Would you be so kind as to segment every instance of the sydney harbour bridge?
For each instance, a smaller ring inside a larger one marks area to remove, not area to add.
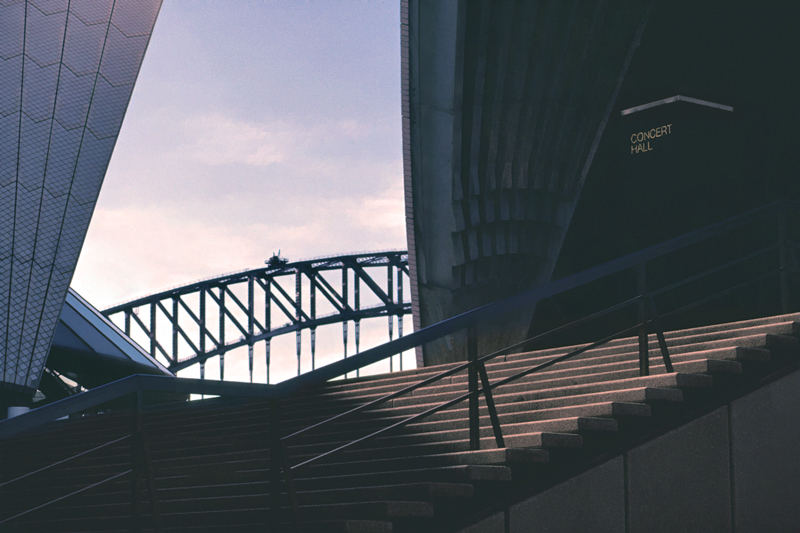
[[[404,315],[412,313],[408,295],[408,254],[403,250],[325,257],[293,262],[276,260],[261,268],[218,276],[140,298],[106,309],[103,313],[174,373],[197,365],[201,379],[205,377],[205,368],[210,359],[216,358],[219,365],[219,379],[225,380],[225,355],[239,348],[247,347],[250,382],[254,380],[255,347],[263,345],[266,367],[266,383],[271,382],[270,369],[274,362],[270,345],[276,337],[295,334],[296,374],[309,369],[301,367],[301,356],[304,352],[302,331],[309,331],[310,369],[316,368],[317,350],[317,328],[341,326],[341,354],[348,355],[349,324],[352,324],[353,354],[361,350],[361,320],[385,317],[387,327],[384,341],[403,335]],[[390,360],[390,370],[403,370],[402,356]]]

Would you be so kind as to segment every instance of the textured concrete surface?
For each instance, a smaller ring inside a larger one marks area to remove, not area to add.
[[[762,532],[794,532],[800,530],[800,415],[800,370],[732,403],[731,410],[734,510],[737,533]]]
[[[728,422],[728,407],[722,407],[711,413],[664,435],[627,453],[629,532],[634,533],[677,532],[725,532],[731,530]]]
[[[648,12],[642,2],[613,7],[603,2],[588,2],[581,8],[571,2],[429,2],[410,0],[401,4],[402,47],[404,177],[412,300],[416,329],[549,280],[580,191],[616,99],[629,54],[636,46]],[[502,325],[484,326],[478,341],[483,352],[493,351],[523,338],[530,324],[532,309],[520,310]],[[464,359],[462,340],[457,335],[442,342],[428,343],[418,354],[418,366]]]
[[[511,507],[509,515],[509,532],[514,533],[570,533],[584,531],[601,533],[625,532],[624,487],[623,460],[618,457],[527,500]]]
[[[466,528],[459,531],[459,533],[505,533],[505,512],[499,512]]]

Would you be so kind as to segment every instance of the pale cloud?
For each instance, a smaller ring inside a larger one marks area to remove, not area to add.
[[[341,134],[345,135],[352,138],[359,138],[369,134],[369,128],[364,124],[358,121],[351,119],[338,121],[337,126]]]
[[[236,120],[218,113],[190,117],[184,123],[184,136],[187,155],[198,162],[209,165],[241,164],[259,167],[268,166],[285,160],[295,140],[293,132],[284,124],[277,122],[270,124],[262,124]]]
[[[264,220],[254,217],[227,217],[223,224],[194,214],[189,210],[175,210],[152,206],[98,207],[94,215],[73,283],[74,287],[97,306],[101,308],[196,280],[234,271],[259,267],[271,253],[279,248],[293,260],[325,255],[405,247],[402,188],[399,184],[376,195],[350,199],[324,198],[313,200],[313,215],[284,221]]]
[[[139,297],[222,274],[261,266],[271,252],[279,247],[294,260],[323,255],[392,248],[387,243],[404,243],[404,224],[400,184],[376,195],[342,201],[332,198],[314,199],[314,217],[300,222],[272,223],[249,219],[219,224],[183,211],[174,211],[155,206],[140,206],[117,208],[97,207],[72,286],[100,309]],[[273,382],[291,377],[295,373],[294,336],[273,342]],[[318,331],[318,365],[341,358],[341,325],[331,325]],[[248,379],[246,351],[231,352],[226,358],[226,379],[244,381]],[[384,317],[362,323],[362,349],[386,341]],[[256,347],[256,381],[264,381],[263,343]],[[308,332],[304,332],[303,370],[310,368]],[[207,377],[213,379],[219,374],[216,358],[207,365]],[[405,368],[414,367],[413,351],[404,355]],[[383,362],[368,372],[386,371],[389,363]],[[194,366],[181,374],[186,377],[199,375]],[[412,321],[407,317],[406,332],[410,331]],[[348,242],[348,249],[341,249],[342,242]],[[350,354],[355,342],[351,337]],[[329,330],[327,339],[322,330]]]
[[[387,5],[274,2],[236,11],[214,2],[188,6],[178,2],[163,6],[102,190],[72,285],[101,308],[223,273],[258,267],[278,247],[292,260],[370,250],[402,249],[406,247],[402,181],[400,97],[399,11]],[[286,372],[292,371],[294,339],[274,343],[272,355],[286,357]],[[246,362],[238,356],[229,358],[232,376]],[[321,328],[318,339],[321,352],[323,344]],[[342,337],[334,331],[332,343]]]
[[[184,154],[187,158],[202,164],[214,166],[236,164],[258,167],[266,167],[279,163],[290,164],[295,171],[305,169],[312,171],[317,167],[324,167],[325,163],[314,152],[314,148],[324,142],[335,142],[342,139],[357,140],[369,135],[372,127],[354,119],[331,121],[322,121],[311,124],[278,120],[274,121],[251,121],[237,119],[220,112],[214,112],[195,116],[184,120],[181,135]]]
[[[404,207],[404,200],[401,182],[397,180],[396,185],[379,196],[371,196],[361,199],[357,206],[353,206],[352,214],[355,224],[364,227],[368,226],[378,229],[390,231],[391,235],[387,235],[387,240],[394,242],[403,241],[405,232]]]
[[[137,296],[141,296],[207,276],[212,272],[224,272],[241,269],[252,264],[257,258],[250,237],[205,223],[202,219],[186,217],[176,213],[152,207],[143,206],[108,209],[98,207],[94,215],[73,281],[73,286],[97,306],[103,308]]]
[[[401,249],[406,246],[401,162],[399,156],[370,158],[329,148],[327,154],[314,149],[327,139],[353,138],[368,134],[371,128],[354,119],[320,121],[308,129],[290,121],[241,121],[218,111],[176,122],[159,113],[163,128],[147,122],[146,129],[159,136],[156,156],[142,159],[140,154],[120,146],[103,189],[75,275],[74,286],[100,308],[199,279],[259,266],[277,248],[292,260],[370,250]],[[240,165],[223,169],[218,165]]]

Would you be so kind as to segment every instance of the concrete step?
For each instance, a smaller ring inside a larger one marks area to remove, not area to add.
[[[764,331],[765,327],[773,332],[780,331],[786,332],[791,331],[793,327],[793,323],[785,322],[777,324],[771,324],[767,326],[759,326],[755,328],[746,328],[736,333],[749,333],[756,330]],[[615,353],[608,356],[596,356],[599,357],[608,357],[612,359],[599,360],[596,362],[613,362],[613,360],[625,360],[626,355],[630,355],[630,361],[636,361],[638,357],[637,351],[634,349],[623,354]],[[378,377],[367,380],[365,378],[360,384],[373,389],[381,384],[386,380],[392,380],[396,379],[393,374],[385,378]],[[741,344],[752,345],[765,345],[767,340],[763,337],[748,335],[743,336],[752,338],[743,339]],[[519,368],[527,366],[527,362],[532,362],[537,360],[523,354],[519,354],[520,358],[524,356],[525,363],[515,362],[514,359],[518,355],[510,356],[502,363],[509,363],[509,357],[511,363],[516,364],[513,368]],[[651,355],[651,361],[656,369],[660,363],[660,357],[657,352],[658,345],[653,343],[651,347],[654,351]],[[569,368],[569,364],[578,367],[585,366],[585,362],[578,359],[559,363],[559,367]],[[721,350],[730,349],[731,338],[721,340],[720,342],[728,346],[706,348],[709,350],[719,349]],[[683,347],[679,346],[673,346],[671,351],[674,357],[680,358],[683,353]],[[451,378],[445,378],[454,381],[466,380],[466,376],[456,376]],[[579,357],[592,360],[586,353]],[[688,336],[684,338],[691,338],[696,341],[698,336]],[[219,416],[226,416],[226,413],[220,411]],[[697,345],[692,348],[693,353],[697,351]],[[509,369],[505,369],[508,371],[503,374],[509,374],[513,372]],[[328,387],[341,387],[341,385],[337,384]],[[540,354],[543,352],[529,352],[532,354]],[[173,416],[180,416],[180,414],[176,414]],[[207,415],[205,418],[212,415]]]
[[[594,437],[616,434],[620,423],[631,429],[646,418],[655,421],[670,410],[652,409],[663,404],[676,405],[706,397],[687,393],[692,390],[713,391],[714,384],[759,368],[759,364],[779,365],[800,354],[797,336],[800,313],[692,328],[666,334],[676,372],[665,374],[655,336],[650,335],[651,376],[638,376],[638,338],[619,339],[493,390],[507,447],[497,450],[484,399],[479,399],[480,450],[469,450],[468,408],[466,400],[397,430],[294,470],[307,531],[413,531],[431,526],[436,509],[456,509],[469,504],[477,488],[488,492],[508,485],[515,470],[547,473],[565,459],[595,453],[606,439]],[[148,411],[145,418],[158,491],[163,502],[166,530],[245,531],[262,528],[268,518],[270,453],[267,403],[257,400],[231,403],[215,401],[181,408]],[[295,464],[467,392],[466,371],[289,441],[290,464]],[[446,365],[374,377],[334,381],[315,392],[291,399],[281,407],[283,435],[396,390],[452,366]],[[43,512],[24,524],[37,530],[117,531],[129,512],[129,482],[123,478]],[[128,414],[118,412],[67,423],[59,422],[36,433],[0,444],[3,454],[24,452],[41,459],[63,458],[88,443],[108,440],[110,427],[121,433],[131,426]],[[37,496],[62,494],[111,473],[127,469],[131,461],[128,445],[112,446],[24,482],[3,503],[23,506]],[[490,362],[487,366],[492,383],[573,350],[570,346],[509,355]],[[15,466],[3,466],[3,476],[32,466],[21,462]]]
[[[355,472],[376,469],[405,469],[462,464],[502,464],[507,454],[518,453],[514,449],[469,451],[469,441],[465,439],[455,440],[409,445],[405,454],[400,447],[396,450],[403,455],[372,459],[364,459],[365,455],[356,455],[354,461],[341,457],[308,467],[309,475],[319,476],[318,471],[340,474],[351,470]],[[185,475],[197,479],[222,479],[236,482],[238,473],[259,470],[266,472],[269,459],[269,449],[257,449],[227,454],[200,456],[190,456],[152,462],[156,478]],[[537,432],[518,436],[509,442],[509,446],[550,447],[579,447],[582,441],[580,435]],[[57,476],[50,476],[62,484],[81,475],[98,479],[128,469],[129,463],[99,465],[95,464],[61,470]],[[538,462],[547,461],[547,453],[544,449],[529,450],[528,455],[517,455],[513,457],[535,457]],[[481,447],[494,447],[493,439],[484,438]],[[293,463],[297,463],[302,457],[297,458],[293,455]]]
[[[668,347],[677,349],[689,345],[702,345],[717,342],[729,342],[738,338],[768,334],[793,336],[797,333],[797,322],[790,320],[750,326],[727,329],[720,329],[713,331],[676,331],[665,334],[665,339]],[[638,350],[638,337],[629,337],[616,343],[609,343],[582,353],[575,357],[582,358],[590,358],[596,355],[602,355],[615,352],[633,352]],[[568,346],[533,352],[519,352],[508,355],[506,359],[547,357],[567,353],[583,346]],[[650,350],[659,350],[659,344],[655,335],[648,335],[648,345]]]
[[[374,500],[445,502],[466,500],[474,496],[474,487],[472,483],[465,483],[429,481],[378,485],[353,486],[310,490],[298,490],[297,494],[298,500],[305,504],[350,502],[363,501],[367,495]],[[262,502],[257,498],[265,498],[269,501],[270,485],[266,482],[205,485],[195,485],[187,487],[158,488],[159,502],[175,510],[179,510],[170,503],[177,501],[176,505],[185,505],[190,501],[206,502],[200,505],[222,505],[225,501],[214,499],[227,498],[245,498],[239,501],[245,502],[250,497],[257,503]],[[130,491],[123,487],[118,487],[123,490],[102,490],[102,501],[106,504],[127,504],[130,500]],[[97,494],[90,494],[82,499],[82,504],[87,502],[92,504],[97,502]]]
[[[380,453],[381,449],[398,447],[407,448],[420,444],[439,442],[461,441],[469,438],[468,419],[461,419],[456,426],[437,429],[431,427],[417,428],[401,428],[393,432],[366,442],[361,447],[356,447],[352,453],[373,457]],[[592,417],[565,417],[565,418],[536,421],[524,421],[502,424],[502,431],[505,436],[525,433],[549,436],[561,434],[597,431],[601,432],[614,431],[618,429],[616,421],[610,418]],[[353,440],[352,438],[337,440],[330,439],[310,444],[306,443],[293,445],[288,449],[293,456],[301,456],[313,454],[345,444]],[[487,437],[493,436],[491,423],[481,425],[481,435]],[[558,447],[557,441],[551,440],[533,446],[548,447]],[[567,446],[574,446],[572,442]]]
[[[404,457],[424,454],[469,451],[469,429],[455,429],[442,431],[395,435],[365,443],[361,446],[345,450],[336,454],[335,461],[357,460],[364,457],[375,458]],[[617,431],[617,425],[614,420],[606,419],[577,419],[516,424],[508,424],[509,433],[504,435],[506,447],[525,448],[578,448],[583,444],[578,431]],[[288,448],[293,463],[313,457],[344,444],[350,441],[329,442],[312,445],[298,445]],[[491,427],[485,427],[480,430],[482,448],[492,448],[496,445]]]
[[[303,517],[312,520],[339,518],[393,519],[412,517],[433,517],[433,507],[430,502],[410,500],[384,500],[372,499],[372,494],[361,494],[361,501],[343,501],[331,503],[307,503],[301,501],[299,510]],[[166,522],[170,522],[169,515],[203,513],[212,509],[232,513],[245,512],[256,509],[269,510],[269,496],[265,494],[218,497],[194,497],[185,499],[165,501],[162,513]],[[94,502],[89,504],[77,505],[63,505],[53,510],[52,516],[57,516],[59,521],[84,520],[93,522],[108,516],[118,516],[130,513],[130,502],[116,503]],[[31,523],[40,523],[37,518]]]
[[[311,410],[322,402],[326,403],[335,399],[345,402],[349,402],[353,405],[379,398],[393,390],[379,389],[362,389],[348,393],[342,393],[331,395],[324,394],[316,395],[312,398],[307,398],[303,403],[288,409],[286,414],[300,413],[307,410]],[[710,343],[702,343],[685,347],[687,352],[692,352],[725,348],[741,347],[748,348],[761,348],[767,345],[772,334],[764,334],[737,338],[735,343],[728,340],[714,341]],[[432,385],[413,393],[419,395],[429,394],[442,385]],[[653,372],[663,371],[663,364],[657,363],[651,366]],[[632,353],[630,360],[638,365],[638,353]],[[534,364],[521,366],[520,369],[531,368]],[[578,373],[589,371],[592,367],[588,367]],[[560,365],[553,369],[558,371]]]
[[[695,372],[717,372],[724,371],[735,372],[739,370],[735,365],[728,362],[711,360],[709,361],[696,361],[676,363],[676,368],[680,370],[685,369]],[[624,373],[614,372],[598,373],[585,376],[565,378],[561,381],[552,383],[556,385],[563,384],[576,384],[584,383],[590,385],[605,380],[611,381],[621,376],[632,376],[637,379],[638,370],[629,370]],[[529,392],[536,389],[536,382],[530,387],[526,382],[512,383],[496,390],[495,394],[502,392],[498,397],[498,404],[503,403],[505,395],[518,391]],[[426,396],[417,395],[409,398],[399,398],[390,402],[395,407],[423,403],[430,399],[430,395]],[[202,436],[202,431],[191,434],[177,432],[169,432],[167,439],[186,439],[181,445],[186,444]],[[219,434],[219,427],[211,427],[207,429],[207,433],[213,433],[222,436],[230,437],[237,432],[236,426],[227,425],[224,434]],[[149,434],[156,450],[160,438],[157,432],[148,425]],[[763,352],[750,352],[746,350],[720,352],[719,355],[732,356],[737,353],[748,354],[758,354]],[[257,432],[266,425],[262,421],[250,425],[250,429]],[[289,426],[286,431],[294,427],[305,427],[310,421],[303,420],[293,426]],[[438,397],[443,401],[448,399],[455,394],[441,393]],[[457,385],[451,385],[449,390],[461,393]]]
[[[736,363],[727,361],[705,360],[703,361],[692,362],[691,370],[698,371],[702,370],[707,371],[717,371],[721,370],[725,371],[734,372],[741,370]],[[255,441],[258,441],[258,437],[252,436],[263,432],[263,424],[255,424],[250,427],[251,432],[250,434]],[[313,441],[320,441],[325,439],[331,432],[313,435]],[[507,396],[499,395],[497,399],[498,403],[498,409],[501,413],[503,400],[508,399]],[[233,428],[227,428],[228,435],[232,435]],[[466,417],[465,407],[462,416]],[[288,427],[285,432],[291,431]],[[370,422],[379,423],[378,420]],[[675,385],[671,381],[669,385]],[[499,389],[503,393],[504,388]],[[238,438],[242,438],[242,433]],[[267,436],[265,434],[261,439]],[[450,395],[445,399],[449,399]],[[154,450],[156,448],[154,443]]]
[[[737,344],[735,338],[767,334],[794,335],[797,328],[797,322],[789,320],[773,323],[757,324],[730,330],[722,329],[711,331],[698,331],[686,330],[675,332],[670,332],[665,335],[668,347],[677,354],[686,351],[691,345],[712,343],[718,340],[718,347],[729,347]],[[455,366],[457,364],[448,364],[428,367],[423,371],[408,374],[392,373],[346,381],[332,381],[325,390],[331,392],[341,391],[352,392],[364,388],[372,388],[379,385],[402,384],[410,384]],[[487,361],[487,368],[493,368],[502,364],[522,360],[532,364],[543,362],[585,346],[585,344],[541,350],[515,353]],[[609,355],[620,355],[629,354],[638,357],[638,337],[630,337],[610,342],[602,346],[574,356],[574,361],[581,361]],[[655,335],[649,335],[649,348],[652,360],[660,360],[659,345]],[[713,345],[702,349],[714,349]]]
[[[530,375],[538,380],[543,380],[565,376],[580,375],[603,369],[608,370],[623,370],[632,367],[638,368],[639,361],[637,352],[605,356],[601,356],[583,361],[565,361]],[[764,362],[770,360],[770,354],[769,350],[758,348],[725,347],[717,349],[686,352],[669,355],[673,364],[707,359],[741,361],[751,361]],[[491,380],[505,378],[531,366],[516,361],[512,366],[496,369],[489,374]],[[651,370],[664,369],[664,363],[660,353],[651,353],[649,359]],[[448,379],[451,383],[467,382],[468,376],[459,374]]]
[[[530,395],[538,393],[541,398],[564,395],[565,396],[612,390],[616,388],[623,389],[634,388],[638,385],[649,385],[673,387],[680,386],[711,386],[710,376],[698,376],[692,379],[692,374],[708,372],[737,373],[742,369],[733,361],[702,360],[682,363],[676,369],[689,371],[688,372],[673,374],[666,374],[638,377],[638,370],[621,372],[603,372],[581,377],[573,381],[570,377],[560,386],[551,386],[545,381],[546,389],[537,383],[513,382],[495,390],[496,402],[500,404],[506,401],[517,401],[517,397],[512,395],[519,393]],[[415,405],[440,403],[451,399],[466,391],[460,387],[449,393],[445,392],[396,398],[385,403],[392,408]],[[372,411],[385,413],[386,409]],[[668,377],[674,374],[681,377]],[[305,423],[298,426],[305,427]]]
[[[748,336],[751,338],[739,339],[744,343],[755,345],[762,344],[767,344],[768,339],[757,336],[753,337],[754,336]],[[786,327],[788,323],[779,323],[777,327]],[[682,354],[678,353],[673,356],[677,359],[675,360],[678,361]],[[457,380],[462,380],[467,378],[459,376],[452,379]],[[758,355],[758,352],[753,352],[749,355],[754,356],[754,357]],[[565,365],[572,362],[568,360],[567,362],[561,363],[558,365]],[[655,366],[653,370],[658,371],[658,366]],[[719,350],[725,351],[727,348],[722,348]],[[657,356],[650,359],[657,359]],[[578,361],[574,362],[577,363]]]
[[[730,330],[740,330],[756,326],[771,325],[778,323],[800,322],[800,313],[791,313],[789,314],[765,317],[732,322],[707,325],[665,332],[665,339],[670,340],[700,334]],[[358,388],[362,383],[375,382],[376,379],[390,379],[405,380],[406,377],[411,377],[410,382],[414,382],[452,367],[454,364],[448,363],[386,374],[332,381],[330,387]],[[523,356],[527,354],[547,356],[556,355],[582,347],[587,344],[578,344],[533,351],[521,351],[514,355]],[[638,345],[638,337],[626,337],[610,341],[606,346],[611,347],[629,345]],[[657,336],[653,333],[648,336],[651,347],[657,348]]]
[[[298,484],[305,479],[320,480],[329,476],[347,476],[353,474],[367,474],[371,471],[379,472],[378,482],[386,483],[390,479],[397,481],[419,480],[418,475],[422,472],[446,476],[440,479],[436,477],[423,478],[429,480],[463,480],[462,476],[450,479],[449,475],[482,477],[489,479],[498,475],[500,480],[507,474],[505,470],[490,469],[488,473],[480,467],[530,462],[541,463],[548,461],[548,452],[543,449],[484,449],[477,451],[458,451],[400,458],[364,459],[341,462],[330,461],[305,468],[297,475]],[[157,486],[182,486],[202,480],[215,480],[225,482],[259,481],[267,479],[268,449],[239,452],[235,455],[221,457],[187,458],[184,464],[170,462],[153,464]],[[520,437],[530,444],[573,447],[579,446],[581,441],[579,435],[536,434]],[[60,486],[82,486],[73,472],[66,472],[60,479]],[[108,467],[97,467],[82,469],[98,478],[107,473]],[[482,446],[495,446],[489,438],[482,440]],[[470,466],[474,469],[443,469],[454,466]],[[411,472],[410,478],[399,475],[401,471]],[[348,470],[348,465],[352,465],[352,471]],[[361,475],[361,484],[365,477]]]
[[[318,523],[323,519],[330,518],[380,520],[390,522],[394,519],[413,518],[428,518],[433,516],[433,507],[426,502],[392,501],[368,502],[349,504],[325,504],[302,506],[300,510],[305,520]],[[260,506],[227,510],[208,509],[198,511],[176,512],[165,510],[161,512],[162,523],[167,527],[183,525],[189,523],[202,523],[212,526],[222,526],[228,524],[267,524],[271,517],[266,504]],[[77,530],[92,531],[118,527],[121,508],[105,508],[100,504],[95,510],[98,514],[91,516],[86,515],[73,517],[56,516],[47,520],[37,519],[21,522],[21,526],[29,531]],[[129,516],[130,510],[123,511]]]
[[[538,410],[574,407],[593,403],[613,401],[628,402],[683,402],[683,394],[680,389],[665,387],[644,386],[625,389],[543,398],[532,400],[519,400],[515,398],[508,402],[496,405],[499,414],[529,410]],[[438,402],[418,405],[381,408],[369,412],[374,416],[409,416],[438,405]],[[425,420],[432,421],[466,417],[467,405],[466,402],[430,415]],[[479,401],[480,413],[485,414],[483,401]]]
[[[502,426],[520,422],[546,421],[574,417],[606,417],[610,418],[637,417],[647,417],[652,414],[650,406],[643,403],[621,402],[598,402],[598,403],[578,405],[558,408],[499,413],[498,417]],[[468,422],[467,411],[464,409],[462,417],[415,422],[406,426],[410,430],[419,431],[440,430],[460,427]],[[488,412],[485,408],[479,409],[481,425],[489,426],[491,422]]]
[[[652,387],[638,387],[619,391],[603,391],[595,393],[581,394],[549,398],[539,398],[526,401],[522,401],[515,396],[509,403],[498,403],[497,409],[500,415],[528,410],[538,410],[567,408],[606,401],[641,402],[655,401],[678,402],[682,401],[682,394],[680,390],[676,389]],[[379,418],[407,416],[414,414],[422,409],[434,406],[436,404],[423,404],[410,406],[391,407],[375,411],[371,414]],[[431,415],[426,419],[432,421],[467,417],[466,401],[461,406],[442,411]],[[158,456],[158,443],[153,442],[154,457]],[[127,450],[123,448],[118,455],[122,457],[127,457]],[[481,411],[485,417],[483,402],[479,402]],[[219,434],[224,436],[232,434],[227,430]],[[668,385],[675,385],[671,381]]]
[[[310,521],[300,524],[297,529],[293,525],[285,524],[276,525],[263,513],[246,515],[253,521],[241,520],[235,523],[223,521],[219,524],[201,524],[203,520],[197,520],[198,525],[174,525],[170,524],[161,527],[164,533],[224,533],[266,531],[270,533],[393,533],[395,530],[391,521],[349,519]],[[74,533],[89,531],[96,533],[130,533],[130,528],[121,528],[109,525],[109,521],[105,521],[101,524],[87,525],[74,522],[61,528],[57,519],[53,519],[49,523],[17,526],[9,528],[7,533],[27,533],[43,531],[51,532]],[[147,521],[143,526],[142,531],[148,533],[156,531]],[[117,522],[129,522],[127,517]],[[269,530],[265,529],[266,522],[270,524]]]
[[[737,365],[724,362],[706,363],[706,359],[717,361],[765,361],[769,359],[769,351],[764,349],[753,349],[732,347],[677,355],[673,359],[675,370],[683,372],[739,373],[742,369]],[[557,386],[561,384],[575,384],[583,382],[591,382],[602,376],[634,377],[638,375],[638,359],[619,363],[610,363],[541,372],[522,377],[515,383],[538,383],[547,382]],[[452,391],[466,391],[466,376],[456,376],[452,378],[446,378],[447,382],[414,391],[408,395],[417,396],[432,392],[441,393]],[[173,428],[171,435],[189,434],[193,435],[217,431],[216,427],[211,421],[195,420],[190,427]],[[257,417],[240,419],[236,422],[248,424],[253,428],[263,427],[266,417],[266,413]],[[290,428],[304,428],[312,422],[307,418],[296,418],[282,422]],[[493,382],[511,374],[515,370],[492,373],[489,380]],[[651,370],[653,374],[665,372],[663,366],[653,365]],[[148,429],[153,430],[160,426],[148,424]],[[625,374],[615,374],[622,371]]]
[[[468,419],[450,420],[448,425],[433,430],[430,424],[398,431],[342,453],[342,457],[358,456],[385,457],[423,453],[468,450]],[[618,427],[613,419],[590,417],[566,417],[544,420],[539,412],[528,411],[541,419],[529,422],[524,416],[525,412],[504,416],[503,432],[507,437],[521,433],[531,434],[525,440],[525,445],[545,447],[574,446],[574,442],[560,442],[554,434],[599,431],[615,431]],[[182,448],[180,455],[173,448],[161,449],[153,448],[151,453],[154,466],[160,474],[170,471],[165,469],[202,464],[209,459],[216,461],[258,459],[269,454],[267,449],[256,449],[246,453],[231,449],[230,445],[223,450],[219,450],[217,446],[196,445],[189,448]],[[311,443],[291,445],[289,452],[296,458],[312,456],[346,443],[364,434],[362,430],[361,435],[349,433],[327,434]],[[104,473],[108,474],[124,469],[129,460],[127,449],[118,454],[110,454],[101,458],[94,458],[91,465],[74,465],[63,472],[70,475],[79,471],[94,471],[99,475]],[[488,416],[484,416],[481,434],[491,442],[492,432]],[[617,411],[633,409],[630,404],[617,406]],[[648,406],[632,405],[641,408],[649,414]],[[537,433],[544,436],[538,441],[534,440]],[[606,411],[612,412],[612,404],[607,404]],[[515,440],[508,440],[508,446]],[[265,437],[260,442],[267,442]]]
[[[502,413],[498,414],[501,424],[506,424],[529,421],[546,421],[574,416],[581,417],[594,417],[631,416],[638,417],[651,415],[649,405],[633,403],[602,402],[597,404],[581,405],[555,409],[533,410],[510,413]],[[404,415],[371,419],[369,428],[365,428],[363,424],[334,424],[323,433],[316,431],[303,435],[302,442],[306,444],[321,442],[328,442],[348,436],[352,439],[404,419]],[[412,423],[405,427],[405,432],[452,429],[466,427],[468,420],[468,409],[463,409],[446,413],[455,415],[447,417],[432,415],[423,422]],[[482,411],[480,423],[488,427],[491,423],[488,414]]]
[[[334,424],[327,431],[321,432],[317,431],[309,434],[303,437],[303,441],[307,443],[316,442],[323,442],[345,436],[350,436],[364,433],[363,423],[350,423],[348,424]],[[267,437],[267,432],[264,428],[263,424],[254,425],[246,427],[246,433],[237,433],[235,437],[240,439],[247,435],[254,442],[265,442]],[[370,418],[370,422],[376,429],[383,426],[405,418],[401,416],[395,416],[376,419]],[[536,420],[546,420],[541,413],[535,412]],[[467,410],[460,411],[462,420],[467,420]],[[506,422],[523,421],[518,414],[514,420],[509,419],[505,419]],[[156,455],[160,449],[156,444],[152,444]],[[219,439],[225,439],[225,436],[218,436]],[[207,446],[214,446],[214,444],[210,444]],[[230,435],[230,429],[227,433]]]
[[[587,394],[595,392],[606,392],[646,386],[665,387],[685,387],[692,388],[713,386],[712,376],[692,373],[673,373],[657,375],[628,377],[614,380],[612,375],[597,376],[599,380],[587,383],[554,387],[543,386],[539,388],[524,384],[509,384],[494,391],[495,403],[500,404],[528,400]],[[445,402],[453,398],[457,394],[431,394],[423,396],[402,397],[389,401],[393,407]]]
[[[676,370],[711,372],[736,372],[738,367],[717,363],[710,363],[711,368],[699,369],[695,366],[706,364],[690,358],[704,356],[715,359],[756,360],[762,360],[768,358],[768,352],[762,349],[734,348],[722,348],[684,354],[677,354],[674,358]],[[635,376],[638,362],[632,361],[623,365],[596,365],[584,367],[578,370],[566,369],[534,374],[521,378],[520,383],[533,383],[540,382],[563,375],[563,381],[559,382],[553,379],[553,384],[570,383],[590,382],[598,378],[604,377],[602,372],[591,372],[595,370],[626,368],[624,376]],[[195,425],[187,427],[186,431],[195,434],[198,426],[207,425],[209,431],[218,431],[213,424],[214,420],[199,419],[194,421]],[[448,390],[459,390],[459,384],[452,381],[449,385],[439,385],[435,390],[442,393]],[[170,433],[171,437],[177,437],[181,435],[180,428],[172,428]],[[157,430],[159,426],[150,422],[147,426],[150,431]],[[296,427],[304,427],[309,421],[300,419]],[[652,369],[654,373],[663,372],[662,368],[655,365]],[[263,426],[264,420],[254,421],[253,426]],[[608,371],[605,377],[614,377],[615,370]],[[425,391],[414,391],[418,397]],[[494,381],[496,373],[489,378]],[[80,440],[80,434],[73,437]],[[371,399],[371,396],[362,399]],[[458,381],[465,382],[459,378]]]
[[[300,476],[318,477],[322,476],[339,475],[345,473],[360,473],[383,469],[398,470],[459,465],[504,465],[525,464],[539,464],[546,463],[549,459],[549,454],[547,450],[540,448],[521,448],[510,447],[506,448],[483,449],[475,451],[466,451],[431,454],[409,457],[378,459],[374,460],[367,458],[355,461],[335,462],[335,460],[308,465],[300,470]],[[569,435],[570,442],[579,443],[580,436],[574,435]],[[542,440],[540,436],[533,436],[532,441]],[[252,469],[252,471],[266,471],[263,469]],[[487,438],[486,445],[491,445]]]
[[[336,490],[344,488],[382,486],[388,483],[398,484],[421,483],[452,483],[459,484],[504,483],[511,480],[511,469],[504,465],[456,465],[452,466],[396,470],[378,470],[370,472],[328,476],[307,476],[301,471],[295,480],[298,491],[329,490]],[[226,476],[215,479],[214,474],[202,476],[206,481],[188,475],[156,476],[155,485],[159,491],[193,491],[197,488],[204,488],[213,495],[218,495],[230,490],[239,493],[265,492],[270,489],[267,481],[268,473],[265,469],[257,469],[244,472],[225,472]],[[93,494],[110,492],[126,494],[129,499],[130,487],[127,478],[99,487]],[[70,477],[54,487],[58,496],[86,486],[85,482]],[[13,496],[19,496],[22,503],[29,502],[30,491],[17,491]],[[41,487],[35,487],[34,495],[39,494]]]

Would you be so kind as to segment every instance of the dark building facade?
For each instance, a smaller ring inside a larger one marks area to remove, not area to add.
[[[796,20],[797,8],[781,3],[763,11],[724,2],[526,2],[421,2],[410,0],[402,2],[404,158],[408,241],[416,328],[677,235],[798,191],[791,174],[797,154],[793,146],[798,78],[788,66],[798,43],[791,21]],[[486,324],[479,332],[479,351],[485,352],[524,338],[553,308],[519,315],[501,325]],[[462,357],[463,339],[455,337],[418,352],[420,366]],[[572,314],[580,303],[561,304],[559,313]]]

